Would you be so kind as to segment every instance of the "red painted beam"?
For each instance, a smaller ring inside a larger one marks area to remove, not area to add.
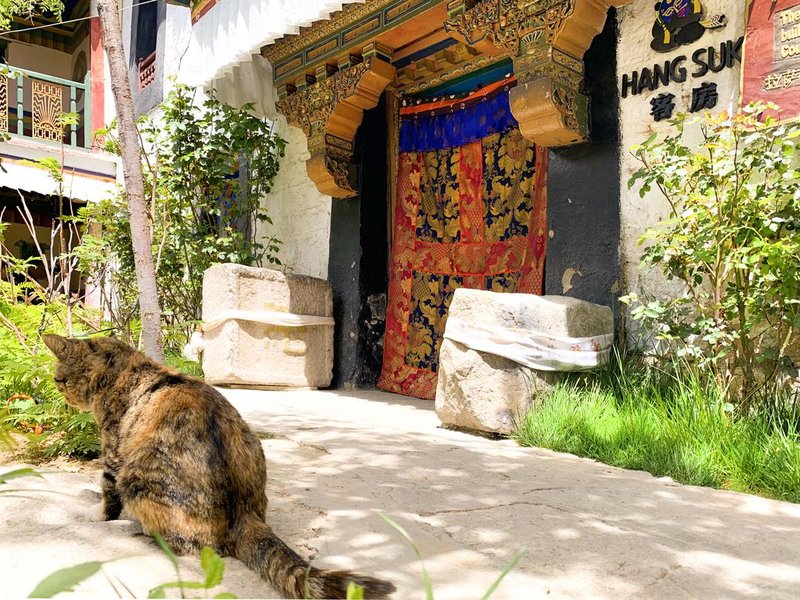
[[[105,126],[104,102],[105,82],[104,55],[101,26],[100,19],[95,16],[90,21],[90,52],[91,90],[91,102],[92,128],[95,129]],[[93,150],[98,150],[98,143],[92,142]]]

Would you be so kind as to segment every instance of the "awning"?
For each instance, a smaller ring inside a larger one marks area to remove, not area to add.
[[[271,72],[268,62],[260,56],[260,49],[285,35],[298,33],[299,28],[325,18],[346,4],[365,1],[361,0],[219,0],[193,24],[189,48],[182,62],[178,79],[190,85],[216,89],[225,101],[235,105],[253,101],[265,114],[272,102]]]
[[[46,195],[56,194],[57,184],[46,171],[31,163],[44,158],[59,158],[60,152],[58,146],[48,146],[33,140],[15,138],[8,142],[0,142],[0,158],[4,172],[0,169],[0,186],[20,191]],[[77,151],[69,149],[64,152],[64,195],[70,198],[89,202],[104,199],[117,189],[117,158],[103,153],[94,153],[86,151]]]

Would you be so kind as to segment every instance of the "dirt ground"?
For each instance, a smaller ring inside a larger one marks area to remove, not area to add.
[[[281,392],[222,390],[262,436],[268,464],[269,522],[285,541],[320,567],[351,568],[394,581],[398,599],[425,598],[420,565],[410,545],[378,516],[380,510],[403,526],[419,546],[437,599],[479,599],[517,550],[527,546],[527,553],[492,598],[797,598],[800,580],[800,506],[740,494],[681,485],[640,472],[622,470],[575,457],[441,429],[430,403],[377,392]],[[62,464],[44,466],[45,480],[25,479],[6,486],[22,490],[0,496],[0,599],[26,597],[41,578],[59,568],[91,560],[113,560],[72,594],[82,598],[146,597],[150,588],[176,578],[170,563],[134,521],[99,522],[98,464]],[[243,598],[274,598],[275,592],[237,560],[228,559],[222,589]],[[182,578],[201,580],[197,558],[180,558]]]

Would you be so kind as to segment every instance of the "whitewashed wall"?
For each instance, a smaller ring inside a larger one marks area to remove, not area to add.
[[[288,125],[284,117],[277,117],[277,131],[288,143],[286,154],[281,163],[280,171],[272,191],[263,199],[274,222],[273,233],[284,242],[279,256],[290,272],[326,279],[328,275],[331,203],[335,201],[331,197],[320,194],[306,172],[305,162],[309,157],[305,136],[301,130]]]
[[[222,79],[234,69],[246,64],[259,54],[261,48],[278,38],[288,34],[297,34],[300,26],[307,26],[315,21],[328,17],[331,13],[341,9],[344,4],[361,2],[365,0],[218,0],[215,5],[192,26],[191,44],[182,66],[181,75],[182,80],[192,85],[207,86]]]
[[[623,75],[670,60],[682,55],[689,56],[685,66],[690,73],[684,83],[672,83],[668,86],[620,99],[621,123],[621,269],[624,291],[659,295],[674,294],[677,290],[658,274],[638,267],[643,249],[637,244],[645,229],[669,215],[669,207],[657,190],[640,199],[638,188],[628,189],[627,182],[640,165],[630,152],[631,147],[646,140],[654,130],[662,135],[671,129],[666,121],[655,123],[650,113],[651,107],[650,100],[662,93],[675,94],[676,111],[688,112],[691,105],[692,89],[704,82],[717,82],[719,101],[714,111],[738,109],[740,65],[696,79],[692,78],[693,65],[691,59],[692,53],[699,48],[718,45],[729,40],[735,40],[745,33],[745,1],[703,0],[707,15],[722,13],[728,17],[727,27],[707,31],[697,42],[677,48],[668,53],[657,53],[650,48],[651,30],[655,19],[654,0],[635,0],[631,4],[619,10],[618,70],[617,85],[621,85]]]
[[[220,0],[190,30],[190,36],[186,41],[184,28],[168,12],[167,27],[173,29],[176,45],[169,58],[172,70],[177,56],[182,55],[178,79],[187,84],[215,90],[219,99],[233,106],[254,103],[256,114],[274,121],[278,132],[288,143],[273,189],[263,200],[274,225],[266,225],[272,234],[283,242],[279,256],[287,271],[327,279],[330,231],[331,198],[318,192],[306,173],[305,161],[309,158],[305,137],[301,130],[290,126],[275,111],[276,93],[272,84],[272,72],[269,63],[258,54],[261,47],[286,34],[297,33],[299,27],[325,17],[345,4],[362,0]]]
[[[220,100],[233,106],[254,103],[256,115],[269,118],[275,123],[277,133],[287,141],[286,153],[280,163],[280,168],[272,189],[262,201],[273,221],[272,225],[264,224],[265,233],[276,237],[283,242],[278,255],[286,270],[294,273],[327,279],[328,269],[331,204],[331,197],[320,194],[307,174],[305,163],[309,156],[306,139],[301,129],[291,126],[275,110],[277,95],[272,84],[272,71],[268,61],[255,55],[251,60],[229,71],[224,84],[216,87],[217,95]]]

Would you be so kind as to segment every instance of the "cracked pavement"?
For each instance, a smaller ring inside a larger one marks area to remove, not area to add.
[[[410,545],[377,515],[381,510],[404,528],[419,546],[437,600],[480,598],[518,549],[527,546],[527,553],[496,591],[492,598],[797,598],[800,582],[800,506],[747,495],[676,484],[670,480],[541,449],[521,448],[510,440],[494,440],[440,428],[432,403],[379,392],[311,391],[257,391],[222,390],[263,439],[268,468],[269,523],[287,543],[322,568],[348,568],[393,580],[398,589],[395,599],[424,598],[421,567]],[[79,586],[79,597],[145,596],[150,587],[174,578],[168,563],[134,522],[97,523],[99,470],[73,466],[48,474],[46,481],[22,480],[16,486],[51,490],[0,496],[0,598],[24,597],[41,578],[55,569],[84,561],[134,555],[104,566],[103,573]],[[275,592],[237,561],[229,559],[223,588],[245,598],[275,598]],[[185,579],[200,578],[196,558],[184,557],[180,563]]]

